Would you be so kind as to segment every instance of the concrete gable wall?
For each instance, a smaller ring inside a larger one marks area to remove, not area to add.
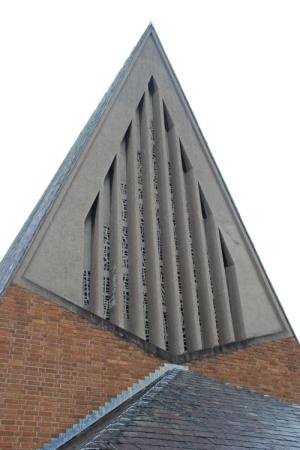
[[[243,320],[243,339],[290,329],[250,245],[217,171],[180,91],[156,40],[150,35],[132,67],[113,103],[104,116],[93,138],[81,156],[74,171],[69,177],[44,223],[18,272],[15,282],[42,294],[49,298],[61,298],[82,306],[82,276],[84,265],[84,226],[87,215],[98,194],[100,203],[104,188],[104,180],[115,157],[120,152],[125,133],[137,112],[138,105],[147,89],[150,78],[154,77],[159,91],[174,124],[176,136],[180,138],[193,169],[195,180],[199,181],[208,203],[212,211],[217,228],[221,230],[234,263],[239,290],[239,295]],[[182,353],[184,349],[181,335],[171,339],[174,353]],[[134,331],[133,325],[124,323],[121,312],[111,318],[119,325]],[[193,338],[190,349],[202,348],[210,344],[202,343],[199,336]],[[170,322],[179,324],[179,300],[171,299],[178,310]],[[224,343],[240,339],[231,332],[220,343]],[[191,320],[187,322],[187,330],[195,330],[195,325]],[[180,329],[176,324],[173,335]],[[101,307],[93,309],[101,314]],[[170,302],[171,287],[167,295]],[[156,342],[159,346],[164,347],[164,343]],[[103,256],[100,251],[98,260]]]

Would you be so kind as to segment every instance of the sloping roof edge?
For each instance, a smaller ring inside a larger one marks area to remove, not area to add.
[[[86,430],[94,424],[117,408],[128,402],[130,399],[143,391],[152,384],[170,371],[189,370],[188,367],[166,363],[147,376],[143,379],[134,384],[106,403],[97,410],[95,410],[77,423],[71,427],[67,429],[57,437],[52,439],[51,442],[45,444],[40,450],[57,450],[64,444],[65,444],[82,432]]]
[[[145,43],[149,35],[154,32],[154,26],[150,23],[120,70],[112,83],[95,110],[84,127],[43,194],[21,229],[0,263],[0,296],[4,293],[10,281],[13,277],[49,211],[58,195],[68,176],[74,168],[80,156],[93,136],[100,122],[112,101],[122,83],[125,79],[130,67]]]

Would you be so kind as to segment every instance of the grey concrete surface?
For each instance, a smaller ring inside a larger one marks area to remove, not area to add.
[[[255,252],[234,205],[153,28],[149,26],[107,98],[87,129],[90,130],[63,164],[59,174],[36,209],[0,268],[2,291],[17,268],[17,272],[12,280],[49,298],[60,298],[107,318],[117,325],[142,337],[149,335],[150,342],[163,349],[167,347],[174,354],[210,348],[215,345],[282,332],[293,333]],[[105,225],[110,231],[109,296],[104,293],[104,249],[103,236]],[[82,288],[84,271],[91,271],[90,302],[84,305]],[[198,185],[204,193],[209,212],[208,217],[203,216]],[[224,263],[220,231],[223,237],[230,265]],[[142,184],[138,183],[138,166],[135,162],[140,154],[141,158]],[[180,148],[184,148],[188,164],[182,164]],[[88,217],[95,201],[93,222]],[[139,186],[142,186],[142,203],[138,201]],[[143,214],[137,212],[137,204],[143,206]],[[169,175],[169,166],[175,174]],[[141,244],[144,232],[144,248]]]

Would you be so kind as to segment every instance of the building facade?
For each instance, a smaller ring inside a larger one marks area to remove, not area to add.
[[[2,415],[0,441],[5,449],[28,449],[40,446],[94,409],[158,367],[165,361],[187,365],[202,374],[270,394],[291,402],[300,403],[300,381],[299,347],[289,323],[270,283],[155,31],[150,25],[80,135],[0,265],[2,359],[1,363]]]

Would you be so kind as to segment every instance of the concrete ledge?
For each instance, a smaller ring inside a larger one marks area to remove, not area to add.
[[[80,317],[87,320],[94,325],[104,330],[112,332],[116,336],[126,340],[127,342],[132,343],[147,353],[150,353],[159,358],[173,364],[183,364],[195,360],[199,360],[211,357],[216,357],[217,355],[231,352],[272,341],[292,337],[296,338],[291,332],[287,330],[271,334],[251,338],[222,345],[207,349],[176,355],[160,348],[142,339],[128,331],[119,327],[118,326],[75,304],[65,299],[53,295],[40,288],[32,283],[28,284],[25,288],[37,293],[43,297],[45,301],[50,301],[76,314]]]

